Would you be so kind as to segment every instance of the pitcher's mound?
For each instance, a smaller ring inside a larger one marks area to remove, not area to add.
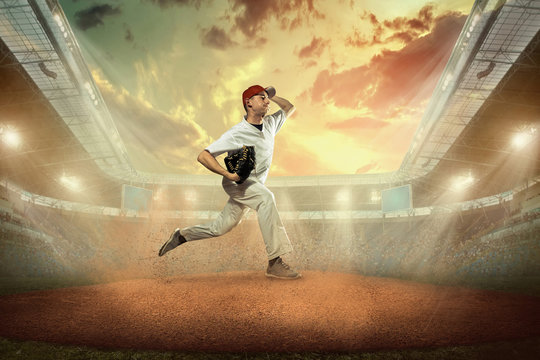
[[[366,277],[352,274],[311,272],[305,271],[301,280],[268,280],[262,272],[242,272],[190,275],[164,279],[146,279],[125,281],[101,285],[32,292],[0,297],[0,336],[11,338],[95,347],[218,352],[331,352],[432,347],[499,341],[540,335],[540,298],[492,291],[430,285],[383,278]]]

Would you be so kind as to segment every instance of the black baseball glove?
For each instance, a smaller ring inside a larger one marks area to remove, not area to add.
[[[240,151],[228,156],[224,159],[227,170],[231,173],[235,173],[240,176],[241,180],[235,182],[238,184],[242,184],[249,176],[251,172],[255,167],[255,151],[254,146],[246,146],[244,145]]]

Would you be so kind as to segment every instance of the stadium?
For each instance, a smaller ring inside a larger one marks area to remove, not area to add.
[[[0,310],[1,355],[7,358],[31,358],[43,350],[67,359],[72,347],[89,347],[85,356],[100,351],[103,358],[117,349],[127,358],[157,358],[167,351],[171,359],[186,353],[199,358],[240,354],[264,358],[310,358],[310,354],[386,357],[413,358],[413,350],[424,352],[422,358],[536,358],[540,353],[540,101],[540,1],[517,0],[479,0],[474,3],[433,92],[398,171],[380,173],[269,177],[266,185],[272,192],[295,251],[287,261],[303,272],[303,279],[292,282],[264,279],[265,251],[255,211],[251,210],[234,230],[218,238],[189,243],[160,259],[156,253],[173,228],[198,224],[216,219],[227,200],[218,175],[152,173],[136,169],[101,92],[92,75],[60,4],[55,0],[1,0],[0,5]],[[38,342],[29,349],[26,342]]]

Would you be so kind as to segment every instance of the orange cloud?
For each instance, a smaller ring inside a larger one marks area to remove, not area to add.
[[[410,19],[403,17],[398,17],[391,20],[387,20],[383,21],[384,26],[391,30],[402,31],[406,29],[410,30],[423,31],[428,31],[431,27],[433,23],[434,19],[433,14],[434,5],[426,5],[418,12],[418,17]]]
[[[433,15],[434,5],[425,5],[418,13],[417,17],[413,18],[399,17],[389,20],[385,20],[381,23],[374,14],[365,12],[361,17],[362,20],[367,20],[373,27],[370,40],[356,30],[346,40],[346,45],[357,47],[371,46],[377,44],[386,44],[394,41],[398,41],[406,44],[419,37],[432,28],[435,22]],[[391,33],[387,34],[389,30]]]
[[[330,169],[333,164],[329,164],[321,159],[318,153],[314,152],[306,146],[292,141],[289,137],[277,135],[276,139],[275,150],[273,160],[273,164],[271,169],[270,176],[310,176],[322,174],[337,174],[342,172]]]
[[[368,173],[369,171],[376,170],[380,167],[379,166],[377,163],[371,162],[370,163],[361,167],[357,169],[355,173],[358,174]]]
[[[322,53],[329,42],[328,40],[324,40],[321,38],[317,37],[313,37],[313,38],[310,44],[302,48],[298,53],[298,57],[300,58],[304,58],[319,57]]]
[[[337,130],[345,131],[346,132],[351,129],[378,129],[390,125],[387,122],[366,117],[356,117],[347,120],[335,123],[327,123],[326,127],[330,129]]]
[[[361,48],[373,43],[369,41],[369,40],[362,36],[358,31],[359,30],[354,30],[354,33],[347,38],[345,42],[347,46],[351,46],[359,48]],[[375,41],[375,37],[374,36],[373,41]]]
[[[415,107],[430,96],[450,55],[456,40],[467,16],[451,12],[435,18],[433,30],[428,34],[412,41],[398,51],[383,50],[381,54],[374,56],[368,64],[337,73],[325,70],[318,74],[311,91],[311,98],[313,102],[328,101],[340,107],[355,108],[362,106],[370,108],[376,116],[384,116],[393,113],[400,108],[411,106]]]

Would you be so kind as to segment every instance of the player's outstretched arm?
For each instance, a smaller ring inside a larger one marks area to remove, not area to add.
[[[212,154],[206,150],[203,150],[199,155],[197,159],[199,162],[209,170],[215,173],[223,176],[232,181],[239,181],[241,180],[240,176],[234,173],[230,173],[224,168],[223,168]]]

